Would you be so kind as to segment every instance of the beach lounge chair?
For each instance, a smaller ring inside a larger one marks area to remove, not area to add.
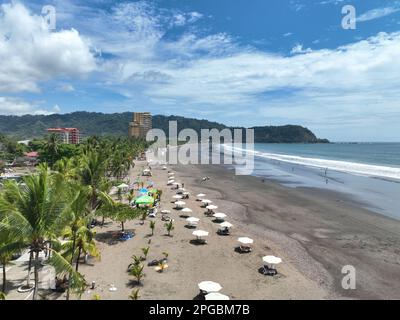
[[[225,228],[227,227],[218,229],[217,234],[222,235],[230,235],[230,231],[229,228]]]
[[[240,245],[238,248],[239,250],[239,252],[244,253],[250,253],[252,250],[253,249],[249,246]]]
[[[259,271],[264,275],[273,276],[274,276],[278,273],[276,269],[274,268],[268,267],[267,265],[263,265],[263,267],[261,267]]]
[[[155,218],[157,213],[157,208],[151,208],[150,210],[149,208],[148,217],[151,218]]]
[[[211,217],[214,213],[212,210],[208,210],[203,213],[208,217]]]
[[[172,220],[171,219],[167,214],[162,214],[161,220],[164,221],[168,222]]]

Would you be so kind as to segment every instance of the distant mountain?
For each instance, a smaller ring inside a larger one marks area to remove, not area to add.
[[[92,112],[74,112],[67,114],[39,115],[9,116],[0,115],[0,132],[21,139],[29,139],[43,137],[46,133],[46,129],[50,127],[75,127],[79,128],[84,136],[96,135],[101,136],[113,135],[114,136],[120,136],[127,135],[129,123],[133,117],[131,112],[107,114]],[[276,143],[324,143],[329,141],[324,139],[318,139],[309,129],[295,125],[289,125],[285,126],[270,126],[254,127],[255,137],[255,142]],[[201,129],[210,129],[215,128],[219,130],[230,128],[222,124],[210,121],[176,116],[171,116],[155,115],[153,118],[153,128],[158,128],[163,130],[168,134],[168,129],[169,121],[177,121],[178,125],[178,131],[184,128],[190,128],[199,133]]]

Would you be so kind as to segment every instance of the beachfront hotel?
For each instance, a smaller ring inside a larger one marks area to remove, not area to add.
[[[148,112],[134,112],[133,115],[132,122],[129,123],[129,137],[144,138],[145,138],[148,131],[152,129],[152,117],[150,113]]]
[[[80,132],[79,129],[75,128],[49,128],[48,127],[47,132],[56,134],[59,138],[62,143],[67,144],[79,144],[81,140]]]

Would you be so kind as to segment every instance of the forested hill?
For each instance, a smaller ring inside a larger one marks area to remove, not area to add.
[[[111,135],[116,136],[123,135],[127,135],[129,123],[133,117],[131,112],[109,114],[90,112],[75,112],[67,114],[39,115],[9,116],[0,115],[0,132],[4,134],[12,136],[19,139],[29,139],[37,137],[41,137],[46,134],[46,128],[53,127],[76,127],[80,129],[84,136],[96,135],[103,136]],[[288,143],[310,143],[327,142],[329,141],[319,139],[308,129],[300,126],[292,125],[286,126],[270,126],[254,127],[255,131],[255,142]],[[222,124],[205,120],[201,120],[176,116],[171,116],[155,115],[153,118],[153,127],[161,129],[168,133],[168,122],[175,119],[178,123],[178,130],[185,128],[190,128],[198,132],[202,129],[210,129],[214,128],[221,130],[228,127]]]

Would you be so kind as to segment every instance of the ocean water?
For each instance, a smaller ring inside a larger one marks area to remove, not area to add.
[[[254,151],[249,153],[254,154],[254,166],[253,175],[270,179],[290,187],[308,187],[325,189],[342,193],[346,195],[359,205],[375,212],[400,220],[400,143],[335,143],[333,144],[255,144]],[[234,148],[236,152],[242,152],[243,149]]]

